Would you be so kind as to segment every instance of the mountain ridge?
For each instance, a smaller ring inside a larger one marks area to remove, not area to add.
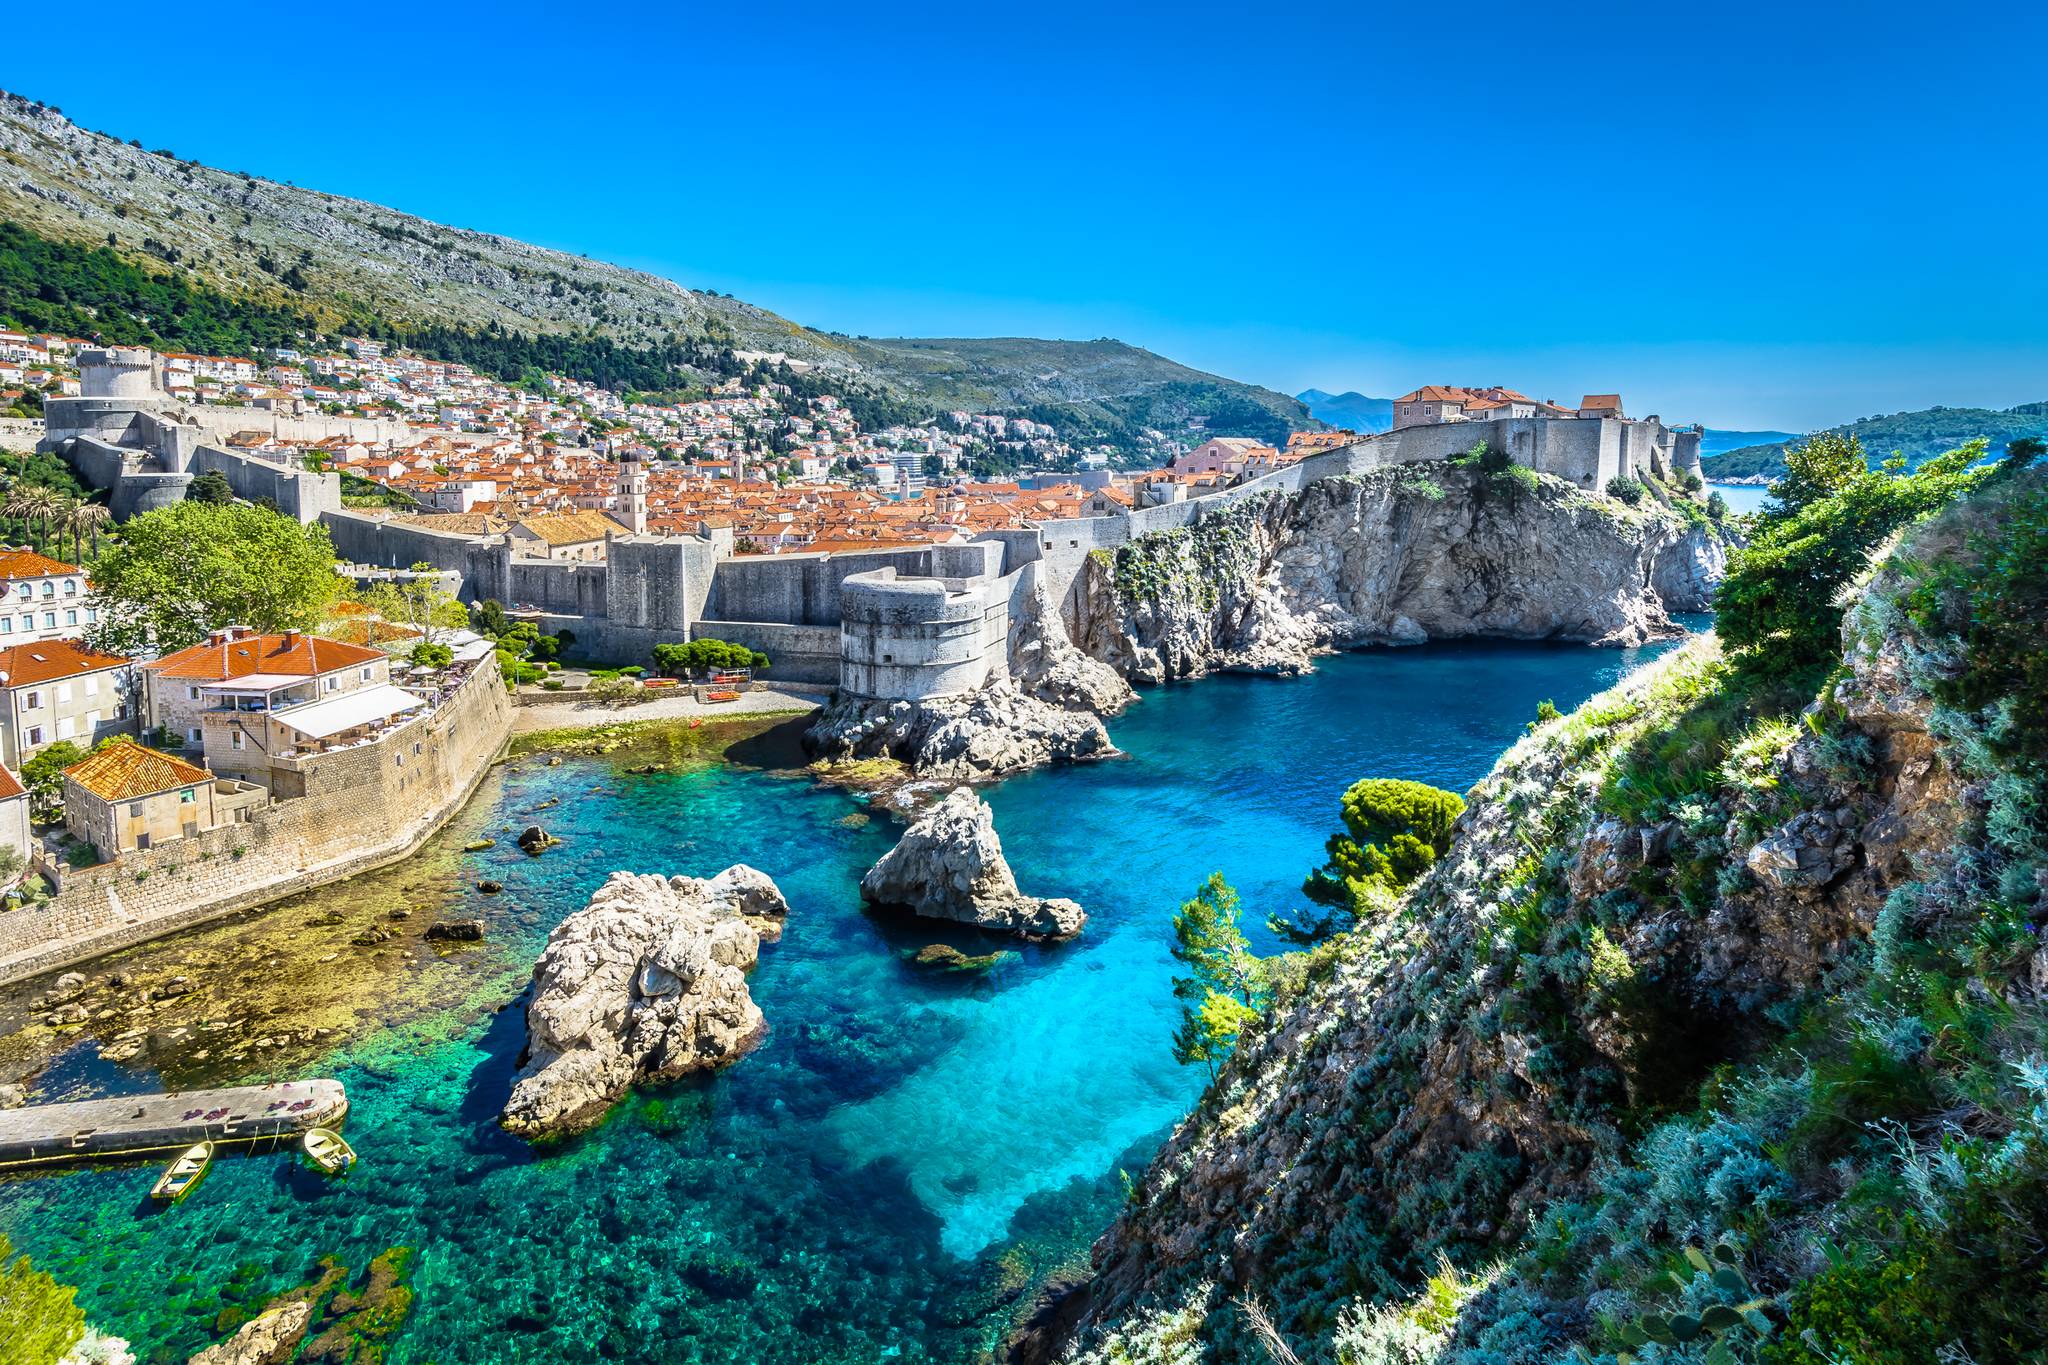
[[[1874,467],[1895,453],[1904,455],[1912,465],[1981,436],[1990,440],[1990,454],[2002,454],[2009,441],[2026,436],[2048,436],[2048,400],[2001,409],[1939,406],[1862,418],[1824,429],[1857,437],[1863,443]],[[1703,473],[1710,480],[1782,476],[1785,440],[1748,445],[1703,457]]]
[[[601,336],[640,348],[707,341],[737,350],[775,353],[937,408],[967,397],[998,412],[1033,412],[1065,431],[1129,441],[1131,429],[1157,415],[1150,397],[1176,384],[1193,388],[1165,402],[1163,415],[1255,414],[1259,429],[1242,433],[1284,439],[1286,429],[1315,425],[1305,407],[1286,395],[1188,367],[1136,346],[1108,339],[1076,342],[1022,338],[947,339],[943,353],[924,339],[869,340],[815,329],[729,295],[695,290],[659,276],[490,233],[440,223],[367,201],[218,169],[81,128],[52,107],[0,90],[0,215],[48,239],[111,248],[127,260],[188,275],[227,294],[310,313],[322,328],[343,328],[368,316],[411,325]],[[916,349],[940,364],[914,364]]]

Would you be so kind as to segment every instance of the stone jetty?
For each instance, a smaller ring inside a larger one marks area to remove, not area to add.
[[[334,1126],[344,1119],[349,1105],[341,1082],[328,1078],[260,1085],[117,1097],[0,1110],[0,1167],[30,1163],[164,1156],[203,1140],[239,1145],[289,1141],[314,1126]]]

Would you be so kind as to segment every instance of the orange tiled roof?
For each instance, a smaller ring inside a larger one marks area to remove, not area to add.
[[[131,741],[116,742],[63,771],[66,777],[105,802],[136,799],[181,787],[212,780],[212,774],[183,760]]]
[[[25,795],[25,788],[15,773],[0,764],[0,800],[6,800]]]
[[[199,681],[225,681],[258,673],[314,676],[384,658],[382,651],[301,633],[246,636],[194,645],[143,666],[163,677]]]
[[[64,574],[79,574],[80,568],[27,549],[0,550],[0,579],[8,580]]]
[[[128,657],[91,650],[75,639],[52,639],[11,645],[0,649],[0,686],[12,687],[44,683],[129,664]]]

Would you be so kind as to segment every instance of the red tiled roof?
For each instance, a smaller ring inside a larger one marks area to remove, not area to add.
[[[195,645],[144,665],[161,677],[202,681],[225,681],[258,673],[315,676],[386,657],[379,650],[296,632],[292,634],[245,635],[238,638]]]
[[[0,579],[9,580],[65,574],[77,574],[81,572],[79,567],[59,561],[27,549],[0,550]]]
[[[128,657],[93,650],[74,639],[52,639],[0,647],[0,686],[12,687],[44,683],[129,664]]]
[[[6,800],[25,795],[25,788],[13,771],[0,764],[0,800]]]

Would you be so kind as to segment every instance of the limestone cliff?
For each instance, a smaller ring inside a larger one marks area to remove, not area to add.
[[[2048,800],[2041,767],[2039,636],[2047,598],[2048,480],[2023,494],[1965,503],[1911,539],[1848,615],[1839,670],[1820,687],[1731,666],[1708,635],[1521,741],[1473,791],[1450,848],[1396,910],[1317,950],[1295,995],[1276,1004],[1147,1170],[1078,1284],[1050,1288],[1008,1347],[1011,1362],[1335,1360],[1340,1365],[1594,1361],[2020,1360],[2041,1349],[2039,1221],[2048,1198]],[[1974,656],[1985,600],[2000,600],[2029,622],[1997,668]]]
[[[1134,680],[1150,682],[1226,669],[1299,671],[1319,652],[1345,647],[1479,636],[1633,644],[1677,634],[1666,611],[1703,609],[1726,560],[1721,541],[1701,517],[1687,518],[1649,498],[1636,507],[1518,468],[1493,475],[1475,467],[1431,464],[1313,482],[1297,494],[1267,493],[1212,512],[1188,530],[1154,533],[1091,556],[1077,589],[1077,643]]]

